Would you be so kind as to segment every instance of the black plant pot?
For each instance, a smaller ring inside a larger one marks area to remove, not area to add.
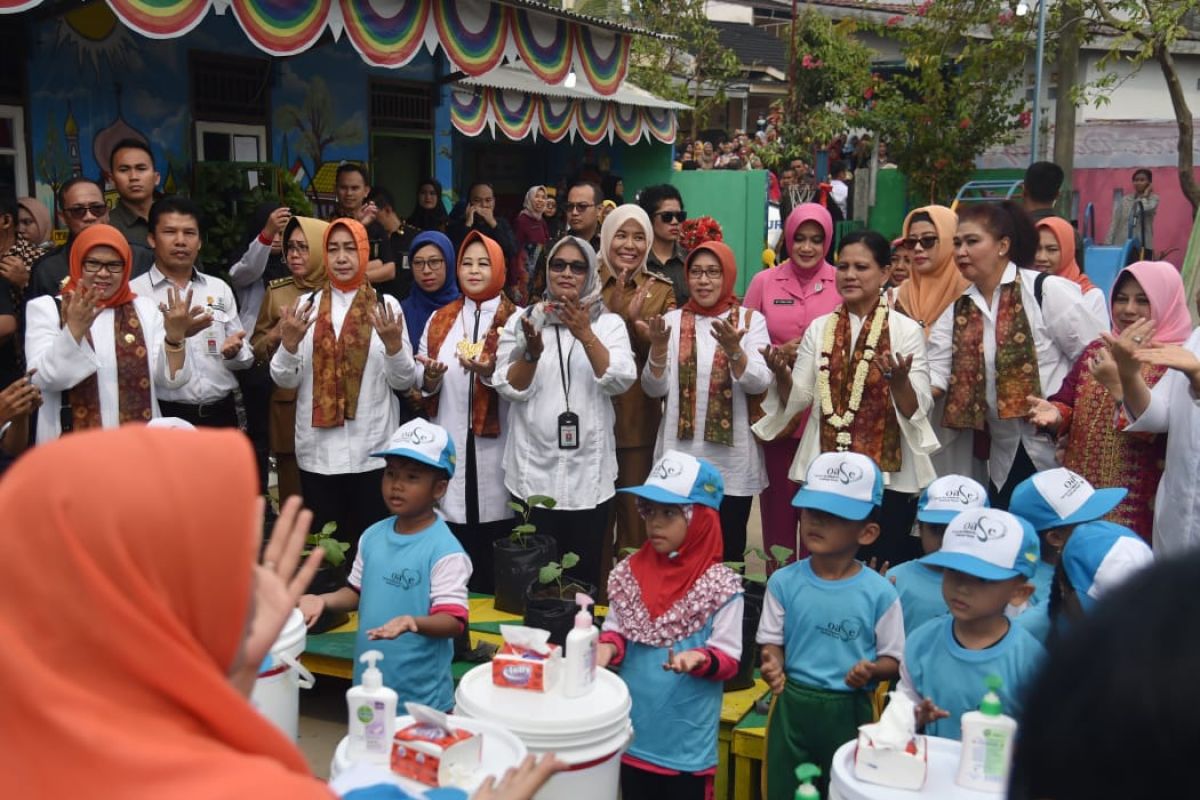
[[[311,594],[324,594],[334,592],[346,585],[347,570],[345,565],[336,567],[331,565],[327,562],[323,562],[322,566],[317,572],[307,592]],[[317,635],[345,624],[349,618],[348,613],[326,609],[308,631],[308,635]]]
[[[557,558],[557,545],[552,537],[542,534],[529,534],[520,541],[509,538],[496,539],[493,544],[494,582],[495,590],[494,605],[497,610],[513,614],[523,614],[525,610],[526,591],[532,581],[536,581],[540,568]]]
[[[765,596],[765,585],[748,581],[744,583],[744,612],[742,628],[742,648],[738,674],[724,683],[724,692],[738,691],[751,688],[754,684],[754,672],[759,659],[759,647],[756,642],[756,636]]]
[[[536,578],[528,584],[525,594],[524,624],[529,627],[550,631],[550,642],[563,646],[567,635],[573,627],[578,608],[574,600],[576,593],[584,593],[594,598],[596,594],[596,587],[582,580],[564,574],[561,594],[557,583],[542,584]]]

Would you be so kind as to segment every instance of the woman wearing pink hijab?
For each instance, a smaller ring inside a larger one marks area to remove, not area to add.
[[[1153,524],[1154,498],[1162,473],[1166,450],[1166,435],[1125,433],[1124,429],[1130,423],[1122,409],[1114,426],[1114,409],[1119,408],[1124,395],[1116,361],[1101,338],[1088,345],[1065,378],[1059,391],[1046,400],[1031,398],[1030,421],[1060,436],[1060,462],[1098,487],[1129,487],[1128,495],[1106,518],[1131,528],[1150,543]],[[1118,338],[1125,329],[1142,320],[1150,320],[1154,325],[1149,344],[1183,344],[1193,329],[1179,270],[1169,263],[1143,261],[1132,264],[1119,273],[1111,294],[1112,335]],[[1166,371],[1166,367],[1143,363],[1139,371],[1148,388],[1154,386]]]
[[[814,320],[833,311],[842,302],[835,285],[836,271],[828,259],[833,239],[833,220],[826,208],[816,203],[805,203],[795,208],[784,222],[784,238],[789,258],[777,267],[756,273],[747,289],[743,305],[762,314],[773,346],[783,349],[792,361],[805,331]],[[808,416],[806,412],[796,420],[794,432],[762,444],[769,486],[759,495],[764,548],[778,544],[794,550],[798,548],[797,535],[799,511],[790,504],[797,487],[788,477]]]

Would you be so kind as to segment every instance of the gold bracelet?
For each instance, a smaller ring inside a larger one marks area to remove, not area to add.
[[[164,337],[164,347],[167,352],[182,352],[185,348],[184,343],[173,343]]]

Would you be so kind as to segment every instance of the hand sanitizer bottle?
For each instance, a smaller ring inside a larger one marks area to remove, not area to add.
[[[359,657],[360,662],[368,665],[362,675],[362,683],[349,689],[346,693],[349,717],[348,755],[351,761],[361,761],[384,765],[389,764],[396,721],[397,692],[383,685],[381,672],[375,664],[384,658],[379,650],[368,650]]]
[[[966,712],[961,719],[962,746],[956,782],[963,787],[984,792],[1002,793],[1006,791],[1017,724],[1015,720],[1003,714],[1001,701],[997,693],[1003,684],[999,676],[989,675],[985,681],[987,689],[978,711]]]
[[[587,609],[594,604],[592,598],[579,592],[574,599],[580,610],[576,615],[574,629],[568,633],[565,642],[564,670],[565,672],[563,690],[566,697],[580,697],[590,692],[594,684],[597,667],[597,648],[599,633],[593,624],[592,616]]]
[[[812,781],[821,776],[821,769],[812,763],[802,763],[794,771],[799,784],[794,795],[794,800],[820,800],[820,795],[817,789],[813,786]]]

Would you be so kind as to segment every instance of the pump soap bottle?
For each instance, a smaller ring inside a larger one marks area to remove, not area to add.
[[[597,666],[597,649],[599,633],[594,625],[592,615],[587,609],[595,604],[592,598],[582,593],[576,593],[575,602],[581,608],[576,616],[573,630],[568,633],[565,642],[564,670],[565,674],[563,692],[568,697],[580,697],[591,691],[595,681]]]
[[[379,650],[368,650],[359,657],[360,662],[368,665],[362,675],[362,683],[349,689],[346,694],[349,716],[348,756],[351,761],[360,761],[385,765],[389,764],[396,721],[397,692],[383,685],[381,671],[375,664],[384,658]]]
[[[799,783],[794,795],[794,800],[820,800],[820,794],[812,782],[821,776],[821,769],[812,763],[802,763],[795,770],[795,775]]]
[[[1001,701],[997,693],[1002,685],[1002,679],[995,675],[990,675],[984,680],[987,690],[978,710],[963,714],[961,720],[962,746],[956,782],[963,787],[984,792],[1002,793],[1006,791],[1017,724],[1014,719],[1003,714]]]

